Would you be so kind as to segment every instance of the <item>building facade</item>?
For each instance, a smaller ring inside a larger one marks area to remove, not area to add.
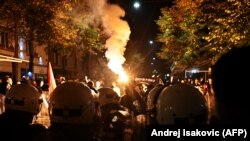
[[[61,76],[65,76],[68,79],[83,78],[88,75],[92,74],[88,72],[94,72],[91,69],[95,63],[93,56],[86,57],[88,59],[82,57],[82,53],[78,51],[69,56],[64,56],[60,50],[55,50],[51,49],[49,53],[48,52],[48,45],[46,44],[42,45],[38,45],[38,44],[34,42],[33,47],[34,53],[33,70],[33,74],[29,74],[29,51],[28,46],[26,42],[21,33],[18,34],[18,56],[15,56],[15,48],[14,31],[10,29],[5,28],[4,26],[0,26],[0,78],[4,77],[5,75],[14,76],[13,71],[13,64],[16,63],[18,71],[16,81],[20,81],[23,76],[27,76],[31,77],[36,80],[43,80],[47,81],[47,68],[49,60],[48,54],[50,55],[50,61],[52,65],[54,76],[57,78]],[[87,76],[90,77],[92,76]]]
[[[17,75],[16,81],[17,81],[21,80],[23,76],[27,76],[28,75],[34,79],[46,79],[47,75],[47,67],[48,59],[47,55],[45,51],[45,46],[38,46],[35,42],[34,47],[34,63],[33,74],[28,73],[29,61],[29,53],[26,44],[25,40],[20,33],[18,36],[18,47],[17,52],[18,50],[18,56],[15,56],[15,48],[14,31],[10,29],[8,29],[1,25],[0,30],[0,78],[6,75],[13,77],[13,71],[12,69],[15,62],[17,65],[17,69],[18,71],[16,75]]]

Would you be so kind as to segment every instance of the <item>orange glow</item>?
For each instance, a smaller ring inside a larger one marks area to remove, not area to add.
[[[117,59],[117,57],[117,55],[113,55],[113,58],[116,58],[116,59],[110,60],[109,64],[108,62],[108,67],[115,73],[119,76],[119,80],[117,81],[125,83],[127,82],[129,78],[124,69],[122,65],[123,60],[122,62],[119,58],[118,60],[119,57],[119,55]]]
[[[124,71],[124,73],[119,75],[119,82],[123,82],[124,83],[128,82],[129,78],[129,77]]]

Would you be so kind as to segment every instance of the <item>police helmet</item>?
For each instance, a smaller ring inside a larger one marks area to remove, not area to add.
[[[119,103],[119,97],[117,93],[111,88],[107,87],[103,87],[103,88],[98,89],[99,95],[99,101],[100,107],[104,106],[105,105],[114,103],[117,104]]]
[[[66,82],[62,84],[58,85],[51,95],[50,99],[49,108],[49,112],[51,123],[56,123],[75,124],[91,124],[95,115],[94,108],[95,108],[93,95],[91,94],[91,90],[86,86],[81,83],[75,82]]]
[[[172,85],[163,89],[158,99],[156,109],[157,107],[157,112],[156,119],[158,124],[205,124],[207,123],[208,115],[208,110],[207,103],[205,99],[201,93],[195,88],[193,86],[186,84],[176,83]]]
[[[155,105],[157,101],[157,94],[160,94],[161,91],[164,87],[164,85],[158,84],[160,85],[156,85],[153,89],[150,90],[148,95],[147,98],[147,111],[150,111],[154,109],[155,107]]]
[[[15,84],[17,85],[13,85],[10,90],[8,90],[6,94],[5,105],[6,109],[21,111],[30,113],[34,114],[34,115],[39,113],[41,108],[42,99],[41,95],[37,89],[33,86],[29,84]]]

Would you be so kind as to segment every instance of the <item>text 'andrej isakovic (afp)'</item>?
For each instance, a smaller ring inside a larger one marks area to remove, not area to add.
[[[158,130],[154,128],[150,131],[146,133],[149,134],[150,138],[159,137],[173,137],[177,138],[194,137],[214,137],[223,138],[232,137],[236,137],[240,139],[246,139],[247,137],[247,129],[228,129],[224,128],[220,129],[211,129],[207,130],[195,129],[178,129],[172,130],[170,129]]]

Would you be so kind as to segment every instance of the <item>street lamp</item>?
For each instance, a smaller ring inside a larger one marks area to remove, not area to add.
[[[144,0],[142,1],[138,0],[133,3],[133,7],[137,9],[140,8],[142,2],[143,3],[151,3],[149,4],[153,3],[155,4],[158,3],[169,3],[169,1],[159,0]]]
[[[155,43],[151,40],[149,42],[149,44],[153,45],[151,44]]]
[[[137,0],[136,3],[135,1],[133,5],[134,7],[136,9],[140,8],[140,4]]]

